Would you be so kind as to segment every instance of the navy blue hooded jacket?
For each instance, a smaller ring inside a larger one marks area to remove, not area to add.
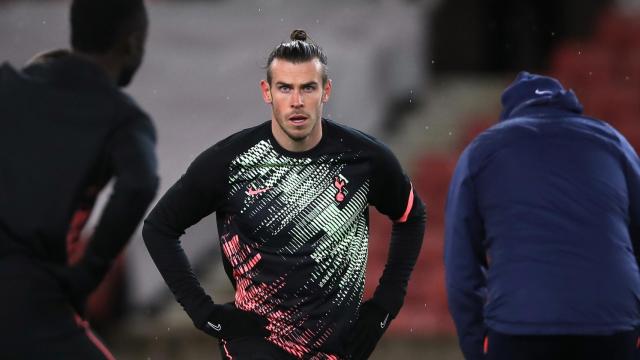
[[[582,334],[605,335],[632,329],[640,323],[640,278],[634,248],[640,240],[640,160],[625,138],[607,123],[581,115],[582,107],[572,90],[567,92],[557,80],[522,72],[502,96],[503,110],[500,122],[477,137],[461,155],[450,186],[446,210],[445,261],[449,307],[456,325],[462,350],[467,359],[482,359],[482,344],[487,328],[507,334]]]

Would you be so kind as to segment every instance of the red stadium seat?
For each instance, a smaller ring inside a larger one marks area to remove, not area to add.
[[[630,86],[640,87],[640,43],[633,48],[628,50],[627,54],[620,59],[619,67],[620,77],[621,81]]]
[[[569,42],[562,45],[553,52],[551,61],[552,75],[560,80],[566,88],[572,89],[580,96],[585,89],[590,87],[606,85],[615,81],[615,71],[614,54],[609,51],[606,47],[589,43],[583,44],[575,42]]]
[[[429,224],[442,224],[444,220],[444,209],[449,182],[455,167],[455,157],[450,154],[427,154],[416,162],[414,166],[414,187],[427,206],[427,216]]]
[[[610,9],[602,14],[599,18],[597,23],[593,41],[596,43],[606,47],[613,51],[627,47],[630,41],[629,27],[631,18],[623,15],[613,9]]]
[[[640,94],[640,88],[623,84],[610,84],[596,87],[590,87],[581,100],[585,108],[585,114],[591,116],[607,121],[614,125],[624,121],[629,117],[634,117],[640,114],[640,101],[638,101]]]
[[[637,118],[634,122],[628,121],[630,122],[623,123],[616,127],[625,137],[638,153],[640,150],[640,125]]]
[[[490,127],[494,125],[498,122],[499,114],[496,110],[496,114],[488,114],[474,118],[470,121],[465,124],[464,134],[461,140],[460,150],[462,150],[469,144],[479,135],[483,132]]]

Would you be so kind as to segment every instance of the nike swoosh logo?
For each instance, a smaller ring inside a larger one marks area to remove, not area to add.
[[[217,324],[215,325],[210,322],[207,322],[207,325],[214,330],[220,332],[222,328],[221,324]]]
[[[389,318],[389,314],[388,313],[382,322],[380,322],[380,328],[383,329],[384,329],[387,324],[388,318]]]
[[[250,187],[248,187],[246,192],[245,193],[250,196],[254,196],[265,192],[271,189],[271,187],[264,188],[258,189],[254,189]]]
[[[535,92],[535,94],[540,95],[552,95],[553,93],[552,91],[546,90],[542,90],[536,89]]]

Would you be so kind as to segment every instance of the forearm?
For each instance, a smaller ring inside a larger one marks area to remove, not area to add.
[[[405,222],[393,224],[392,231],[387,262],[379,283],[374,294],[374,300],[386,309],[394,316],[398,313],[403,303],[407,288],[407,285],[421,249],[425,229],[426,219],[424,205],[419,198],[415,196],[411,211]]]
[[[483,340],[486,333],[486,327],[484,324],[483,310],[484,302],[483,289],[469,290],[460,289],[453,286],[448,286],[448,299],[450,311],[455,323],[459,339],[459,343],[466,360],[482,359],[484,357],[483,352]]]
[[[250,336],[265,337],[269,334],[266,330],[267,324],[266,320],[253,313],[243,311],[238,309],[232,304],[215,304],[210,296],[206,294],[197,278],[193,272],[190,264],[178,240],[182,232],[173,230],[169,227],[163,226],[161,211],[154,210],[145,222],[143,229],[143,238],[154,262],[177,300],[189,316],[197,328],[212,336],[222,339],[231,339],[239,337]]]
[[[156,266],[175,297],[198,328],[202,329],[213,310],[214,306],[213,300],[205,293],[193,271],[187,257],[182,248],[178,239],[179,235],[167,230],[156,224],[151,217],[145,221],[143,229],[143,236],[145,244]]]
[[[460,346],[467,360],[483,359],[483,340],[486,333],[486,328],[484,320],[484,308],[486,297],[486,277],[484,271],[486,270],[487,264],[478,246],[474,246],[475,242],[468,239],[460,237],[462,234],[451,229],[461,230],[468,228],[455,222],[455,218],[451,218],[445,244],[445,268],[447,295],[449,310],[455,323],[459,339]]]
[[[126,244],[142,220],[148,208],[156,193],[158,182],[155,176],[137,184],[124,185],[116,181],[113,193],[106,204],[96,228],[89,247],[93,250],[95,254],[106,259],[114,259]]]
[[[143,218],[146,211],[155,194],[157,186],[157,180],[154,175],[145,182],[141,182],[133,186],[124,186],[116,182],[113,193],[106,205],[87,248],[84,256],[79,265],[89,272],[96,285],[102,280],[114,260],[126,245],[139,224]]]

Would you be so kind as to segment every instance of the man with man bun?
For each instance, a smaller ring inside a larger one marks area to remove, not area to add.
[[[226,359],[367,359],[402,305],[408,281],[421,246],[425,224],[425,209],[396,158],[386,146],[370,136],[322,117],[323,106],[329,99],[333,85],[327,74],[327,59],[322,49],[308,39],[304,30],[294,30],[290,40],[277,46],[268,57],[266,79],[260,82],[263,99],[271,108],[271,120],[234,134],[212,146],[197,157],[184,174],[160,200],[145,222],[143,236],[148,249],[164,279],[197,328],[219,339],[221,354]],[[220,305],[204,292],[179,243],[179,239],[186,229],[215,211],[224,267],[235,289],[235,302]],[[368,246],[368,208],[371,204],[394,221],[387,264],[373,297],[362,302]]]

